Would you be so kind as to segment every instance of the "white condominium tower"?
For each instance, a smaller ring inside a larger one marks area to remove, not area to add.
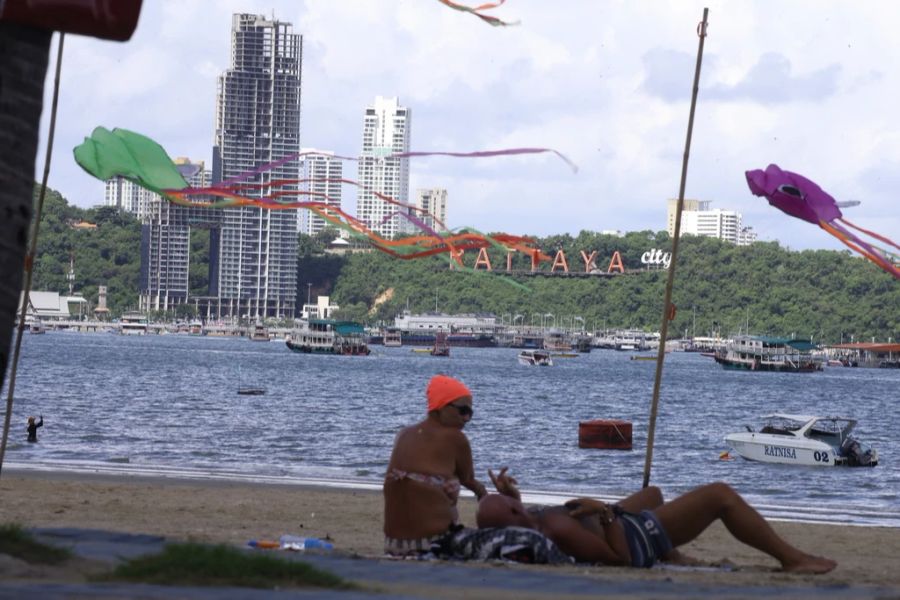
[[[409,158],[385,158],[391,154],[408,152],[410,147],[411,109],[399,105],[398,99],[377,96],[373,105],[366,108],[365,112],[362,147],[358,165],[358,179],[361,186],[357,195],[357,218],[366,223],[369,228],[386,238],[392,238],[395,234],[413,230],[408,220],[396,213],[409,213],[408,209],[379,199],[373,192],[377,192],[404,203],[408,203],[409,174]]]
[[[247,174],[242,183],[265,184],[275,179],[299,179],[299,161],[295,159],[258,173],[261,166],[295,155],[300,150],[300,115],[302,35],[292,33],[292,24],[249,14],[234,14],[232,24],[231,65],[218,79],[215,142],[213,153],[213,178],[216,183]],[[222,227],[216,234],[220,238],[215,281],[211,282],[211,293],[218,295],[223,313],[250,317],[293,316],[296,296],[297,261],[296,256],[297,213],[294,209],[269,210],[252,207],[224,209]],[[248,190],[242,194],[257,197],[267,195],[271,190]],[[281,196],[283,201],[296,201],[297,195]],[[297,185],[279,188],[296,191]]]
[[[139,219],[144,219],[148,214],[150,203],[158,196],[154,193],[121,176],[117,176],[105,182],[105,196],[104,205],[112,206],[134,215]]]
[[[427,225],[439,233],[447,232],[447,200],[448,194],[446,189],[442,188],[430,188],[426,189],[417,189],[416,194],[415,205],[426,213],[420,213],[415,211],[415,216],[422,220]]]
[[[302,167],[302,177],[303,181],[300,186],[301,190],[313,193],[300,196],[301,201],[322,202],[340,209],[342,202],[342,184],[339,180],[343,177],[342,162],[340,158],[335,158],[333,152],[305,148],[300,151],[304,153]],[[309,210],[300,210],[299,231],[308,235],[314,235],[320,232],[329,224],[324,218]],[[316,154],[306,154],[312,151]]]
[[[709,209],[710,201],[684,199],[681,227],[681,235],[688,234],[699,236],[718,238],[739,245],[746,245],[755,241],[756,237],[751,228],[742,226],[742,214],[735,211],[716,209]],[[675,219],[677,208],[677,199],[669,199],[667,215],[667,229],[670,236],[674,234]]]

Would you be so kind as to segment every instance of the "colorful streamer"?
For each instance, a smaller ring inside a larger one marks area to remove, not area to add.
[[[357,239],[363,239],[382,252],[406,260],[448,253],[461,265],[461,251],[493,247],[506,251],[521,252],[538,261],[550,261],[550,257],[540,252],[533,239],[501,233],[489,236],[470,228],[463,228],[455,233],[440,234],[421,217],[428,217],[441,228],[447,229],[445,224],[425,210],[370,189],[354,180],[342,178],[282,179],[264,183],[247,183],[247,179],[312,152],[302,153],[263,165],[224,182],[209,187],[195,188],[189,186],[162,147],[154,141],[142,135],[123,129],[107,130],[99,126],[74,151],[76,162],[90,174],[102,180],[122,176],[178,205],[211,208],[254,207],[272,210],[306,208]],[[422,233],[396,240],[385,239],[366,224],[329,203],[331,199],[321,193],[290,188],[306,182],[327,182],[353,185],[369,191],[379,199],[405,209],[395,212],[415,226]],[[557,155],[574,169],[575,165],[556,150],[542,148],[516,148],[512,149],[464,153],[446,152],[409,152],[389,156],[398,158],[436,155],[458,157],[486,157],[550,152]],[[286,198],[304,196],[311,199],[300,201]]]
[[[494,16],[482,14],[482,11],[489,10],[500,6],[505,3],[505,0],[497,0],[496,2],[486,3],[475,7],[471,7],[456,3],[449,0],[437,0],[447,6],[458,11],[467,12],[479,18],[485,22],[493,26],[509,26],[518,25],[519,21],[513,22],[505,22]]]
[[[777,165],[771,164],[764,170],[752,170],[745,173],[751,192],[755,195],[765,197],[771,205],[789,215],[817,225],[838,239],[847,246],[900,280],[900,255],[869,243],[847,229],[852,228],[900,251],[900,246],[888,238],[857,226],[843,218],[839,205],[846,203],[839,203],[812,181],[798,174],[780,169]]]

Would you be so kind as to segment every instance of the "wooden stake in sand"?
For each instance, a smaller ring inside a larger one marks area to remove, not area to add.
[[[675,317],[675,308],[671,300],[677,261],[680,231],[694,118],[698,93],[703,51],[707,28],[708,8],[704,8],[702,20],[697,29],[699,41],[686,139],[672,245],[671,258],[666,286],[659,346],[648,431],[646,456],[643,477],[643,487],[647,487],[649,483],[661,380],[665,355],[665,350],[669,321]]]

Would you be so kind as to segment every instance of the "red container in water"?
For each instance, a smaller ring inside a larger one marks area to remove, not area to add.
[[[592,420],[584,422],[579,422],[579,448],[595,448],[628,450],[632,449],[632,422],[621,420]]]

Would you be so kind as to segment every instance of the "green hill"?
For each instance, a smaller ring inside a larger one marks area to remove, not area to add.
[[[596,250],[595,266],[604,273],[617,251],[628,274],[605,277],[528,276],[522,273],[506,274],[507,257],[493,248],[488,254],[494,271],[472,271],[477,252],[464,254],[465,269],[450,269],[447,255],[404,262],[376,251],[336,255],[323,253],[324,243],[334,235],[329,230],[315,237],[300,236],[298,263],[298,307],[311,295],[329,294],[342,308],[342,316],[370,323],[389,320],[408,307],[413,313],[438,310],[445,313],[492,312],[510,322],[594,328],[625,327],[659,330],[666,277],[664,269],[642,265],[641,257],[650,250],[670,251],[671,243],[666,232],[632,232],[620,237],[584,231],[576,237],[565,235],[536,238],[541,249],[552,258],[562,249],[571,272],[584,272],[582,250],[587,257]],[[670,327],[670,337],[686,334],[707,335],[715,329],[727,334],[745,331],[801,337],[811,337],[816,341],[900,339],[900,282],[863,259],[844,251],[790,251],[773,242],[759,242],[743,248],[713,239],[687,236],[681,240],[673,300],[679,310]],[[108,207],[82,209],[71,206],[56,192],[48,191],[41,229],[33,289],[66,292],[70,255],[75,263],[74,288],[95,304],[98,285],[108,285],[109,306],[115,314],[137,304],[140,257],[140,224],[132,216]],[[192,240],[191,287],[203,294],[208,237]],[[516,254],[511,262],[514,272],[530,271],[529,258]],[[94,228],[72,226],[81,221],[98,225]],[[539,269],[548,273],[551,264],[544,262]]]

